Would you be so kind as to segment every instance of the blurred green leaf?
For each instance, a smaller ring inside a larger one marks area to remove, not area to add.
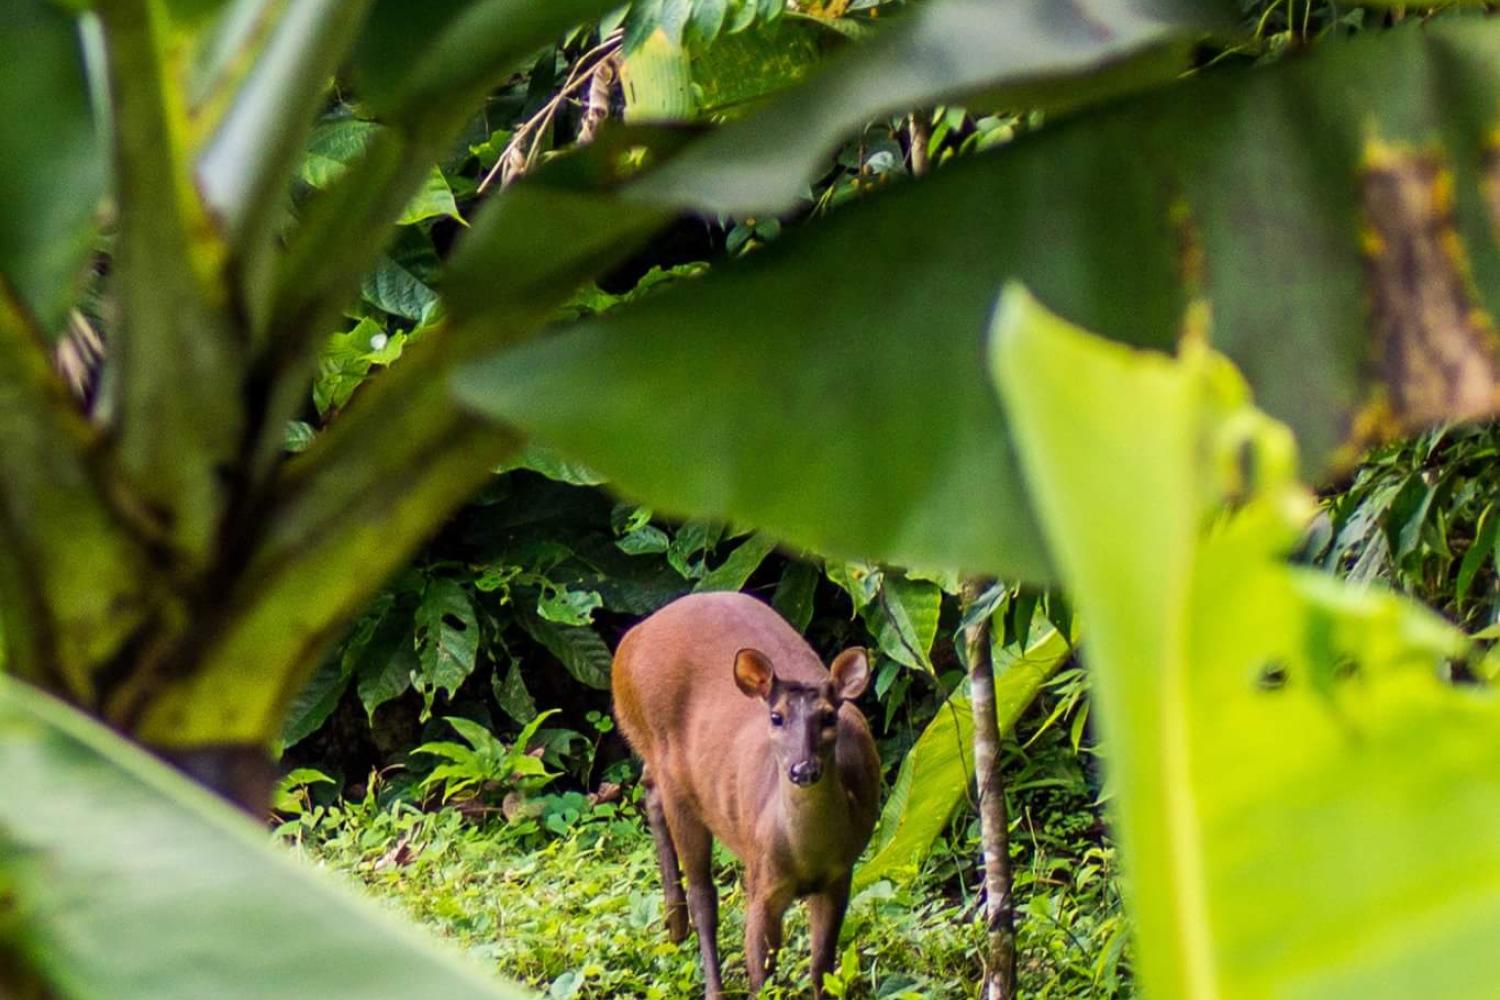
[[[1245,369],[1268,411],[1291,424],[1322,468],[1338,456],[1353,419],[1376,420],[1380,398],[1447,399],[1434,413],[1457,416],[1494,398],[1478,392],[1460,402],[1456,386],[1403,387],[1401,365],[1384,393],[1369,385],[1371,269],[1357,229],[1374,133],[1387,148],[1426,149],[1432,135],[1449,137],[1456,214],[1446,230],[1470,254],[1472,306],[1494,312],[1500,265],[1475,157],[1489,140],[1493,112],[1487,100],[1455,101],[1438,80],[1462,75],[1478,94],[1500,92],[1500,24],[1463,18],[1381,33],[1251,72],[1212,74],[953,164],[898,192],[865,201],[690,285],[460,371],[455,385],[462,401],[534,435],[668,514],[737,519],[757,524],[783,541],[833,555],[962,568],[1044,583],[1051,573],[1017,470],[1004,416],[974,361],[997,288],[1017,276],[1064,315],[1127,343],[1168,348],[1184,329],[1211,324],[1213,342]],[[1469,345],[1477,385],[1497,368],[1479,337]],[[847,260],[850,247],[905,247],[903,254],[867,253],[831,277],[830,262]],[[1436,162],[1414,152],[1407,177],[1416,193]],[[1374,75],[1387,83],[1378,90],[1356,84]],[[1401,184],[1398,165],[1380,183]]]
[[[97,204],[104,191],[106,157],[101,147],[92,112],[78,21],[49,0],[6,0],[0,7],[5,29],[0,30],[0,121],[7,123],[0,174],[0,295],[8,286],[48,334],[58,330],[74,297],[80,272],[95,233]]]
[[[1486,997],[1500,959],[1480,942],[1500,912],[1500,845],[1470,835],[1500,809],[1500,702],[1494,690],[1452,687],[1438,679],[1442,663],[1465,652],[1466,638],[1432,612],[1404,598],[1288,566],[1286,556],[1315,507],[1295,478],[1295,447],[1288,430],[1252,408],[1245,382],[1225,359],[1190,340],[1176,359],[1116,345],[1064,323],[1012,288],[1001,302],[993,344],[995,378],[1012,420],[1026,476],[1063,574],[1086,620],[1094,708],[1109,747],[1115,820],[1126,865],[1142,986],[1159,996],[1408,996],[1415,988],[1454,997]],[[1211,517],[1232,496],[1235,513]]]
[[[319,873],[270,848],[264,830],[108,730],[11,680],[0,676],[0,767],[6,775],[6,794],[0,797],[0,874],[12,912],[20,916],[26,933],[4,942],[66,996],[83,1000],[258,1000],[269,995],[314,995],[331,999],[391,1000],[435,993],[454,998],[521,998],[524,992],[497,982]]]
[[[231,4],[228,22],[275,20],[259,26],[268,37],[252,59],[243,51],[237,61],[251,66],[198,160],[195,175],[199,191],[229,235],[243,268],[246,296],[260,313],[268,306],[274,267],[272,259],[288,191],[288,174],[298,160],[333,73],[365,14],[369,0],[311,0],[282,7],[274,15],[264,7],[250,14],[243,3]],[[235,32],[226,25],[223,29],[233,38]]]
[[[313,130],[307,149],[297,169],[298,178],[314,189],[327,190],[346,175],[352,166],[367,154],[384,129],[380,124],[353,117],[342,117],[325,122]],[[461,221],[450,184],[440,168],[434,164],[421,185],[396,220],[398,225],[411,225],[436,217],[448,217]]]
[[[526,0],[432,0],[418,5],[402,0],[375,0],[352,59],[356,82],[364,99],[377,111],[405,119],[440,112],[454,104],[474,100],[571,27],[606,13],[619,0],[550,0],[542,5]]]
[[[706,212],[741,215],[785,210],[823,170],[827,154],[845,137],[874,119],[984,91],[987,105],[1028,107],[1080,97],[1066,85],[1069,77],[1081,77],[1091,97],[1112,96],[1173,78],[1187,67],[1187,42],[1209,29],[1230,24],[1228,3],[1181,0],[1107,0],[1083,9],[1067,3],[995,3],[990,0],[933,0],[913,8],[868,44],[851,47],[808,81],[752,117],[730,124],[641,185],[641,193]],[[762,6],[767,13],[784,7],[780,0]]]

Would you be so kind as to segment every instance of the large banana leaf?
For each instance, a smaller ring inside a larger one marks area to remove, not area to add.
[[[15,953],[69,1000],[257,1000],[275,996],[404,1000],[411,997],[520,998],[525,992],[494,982],[315,872],[270,849],[263,831],[177,774],[80,715],[0,675],[0,768],[6,776],[0,818],[0,954]]]
[[[1493,130],[1500,91],[1500,23],[1455,17],[1340,45],[1268,68],[1211,74],[1102,113],[1085,116],[868,201],[688,288],[470,369],[457,383],[463,400],[527,430],[664,510],[748,520],[793,543],[836,554],[1048,578],[1049,572],[998,406],[985,386],[980,346],[991,301],[1005,279],[1020,277],[1060,314],[1131,344],[1169,346],[1185,330],[1207,335],[1248,374],[1268,412],[1290,423],[1319,466],[1349,451],[1350,431],[1487,411],[1497,388],[1489,315],[1500,302],[1500,256],[1493,237]],[[1365,378],[1378,343],[1390,390],[1372,390]]]
[[[1500,841],[1489,832],[1500,809],[1500,698],[1494,690],[1456,687],[1439,679],[1444,660],[1465,654],[1465,638],[1416,602],[1292,568],[1283,559],[1315,506],[1294,480],[1294,449],[1286,429],[1253,410],[1242,379],[1224,359],[1191,342],[1178,360],[1122,347],[1059,322],[1021,293],[1009,293],[996,328],[994,369],[1050,545],[1088,627],[1087,660],[1110,769],[1143,985],[1154,997],[1198,998],[1493,996],[1500,956],[1489,942],[1500,913]],[[1239,505],[1233,515],[1211,515],[1229,497]]]

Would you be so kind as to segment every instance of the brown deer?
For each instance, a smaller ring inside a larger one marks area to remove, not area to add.
[[[746,953],[752,997],[772,974],[785,911],[797,897],[809,897],[813,996],[822,997],[822,976],[833,968],[838,936],[848,902],[853,864],[870,839],[877,813],[881,768],[868,724],[852,702],[866,687],[870,669],[863,649],[842,651],[827,671],[803,638],[770,607],[741,593],[689,595],[665,606],[630,630],[619,645],[613,664],[613,697],[620,728],[644,762],[645,804],[661,867],[669,937],[676,942],[687,937],[689,912],[698,936],[708,1000],[724,997],[717,947],[717,894],[711,871],[712,837],[717,837],[746,864]],[[685,897],[680,878],[685,870],[688,888]]]

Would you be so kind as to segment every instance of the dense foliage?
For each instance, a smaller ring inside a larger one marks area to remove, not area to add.
[[[366,790],[365,796],[322,805],[316,786],[292,796],[281,832],[319,862],[346,870],[494,967],[558,997],[672,997],[693,995],[698,980],[694,945],[670,945],[660,934],[660,899],[653,849],[632,799],[592,806],[563,797],[542,799],[535,814],[477,822],[458,811],[421,811],[385,785]],[[1061,728],[1035,734],[1040,713],[1027,724],[1028,747],[1012,746],[1005,763],[1013,785],[1012,814],[1018,817],[1015,858],[1021,918],[1019,925],[1023,995],[1052,998],[1130,995],[1125,922],[1117,888],[1114,850],[1103,840],[1092,788]],[[968,996],[979,969],[980,927],[974,878],[975,822],[968,814],[945,833],[916,877],[876,881],[857,893],[848,919],[850,954],[840,975],[844,995],[890,998]],[[780,980],[785,996],[806,976],[805,920],[794,912],[788,957],[799,956]],[[737,966],[743,895],[737,888],[723,900],[729,968]],[[730,858],[723,856],[719,875],[728,881]]]
[[[507,972],[559,996],[681,991],[695,982],[690,953],[641,934],[655,911],[633,771],[607,712],[608,651],[630,622],[689,590],[744,589],[766,597],[824,653],[857,641],[878,652],[866,703],[891,788],[859,889],[836,995],[960,994],[982,966],[973,746],[992,720],[1004,736],[1025,990],[1173,996],[1485,994],[1500,853],[1480,831],[1500,807],[1489,633],[1500,600],[1489,428],[1443,430],[1375,453],[1316,520],[1296,455],[1318,475],[1408,428],[1493,414],[1498,389],[1493,111],[1500,35],[1483,15],[1308,3],[1110,0],[1090,5],[703,0],[97,1],[0,0],[0,111],[10,126],[0,176],[0,766],[15,794],[0,797],[0,993],[119,1000],[284,994],[514,996],[266,849],[264,837],[158,760],[261,813],[281,754],[280,832],[316,860],[354,872]],[[959,635],[991,622],[997,717],[976,727]],[[999,582],[958,607],[959,571],[1001,574]]]

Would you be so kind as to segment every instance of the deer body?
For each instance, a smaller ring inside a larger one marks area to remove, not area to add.
[[[615,710],[622,731],[645,763],[646,807],[662,873],[669,935],[676,941],[686,937],[688,912],[699,937],[708,998],[723,997],[717,950],[717,893],[711,877],[712,837],[717,837],[746,864],[746,951],[752,995],[772,972],[785,911],[796,897],[808,897],[813,944],[813,996],[820,997],[822,976],[832,968],[854,863],[870,838],[877,812],[880,770],[874,743],[862,713],[850,702],[865,688],[869,671],[863,650],[845,650],[827,671],[807,643],[773,609],[741,593],[689,595],[663,608],[628,632],[616,652],[612,676]]]

